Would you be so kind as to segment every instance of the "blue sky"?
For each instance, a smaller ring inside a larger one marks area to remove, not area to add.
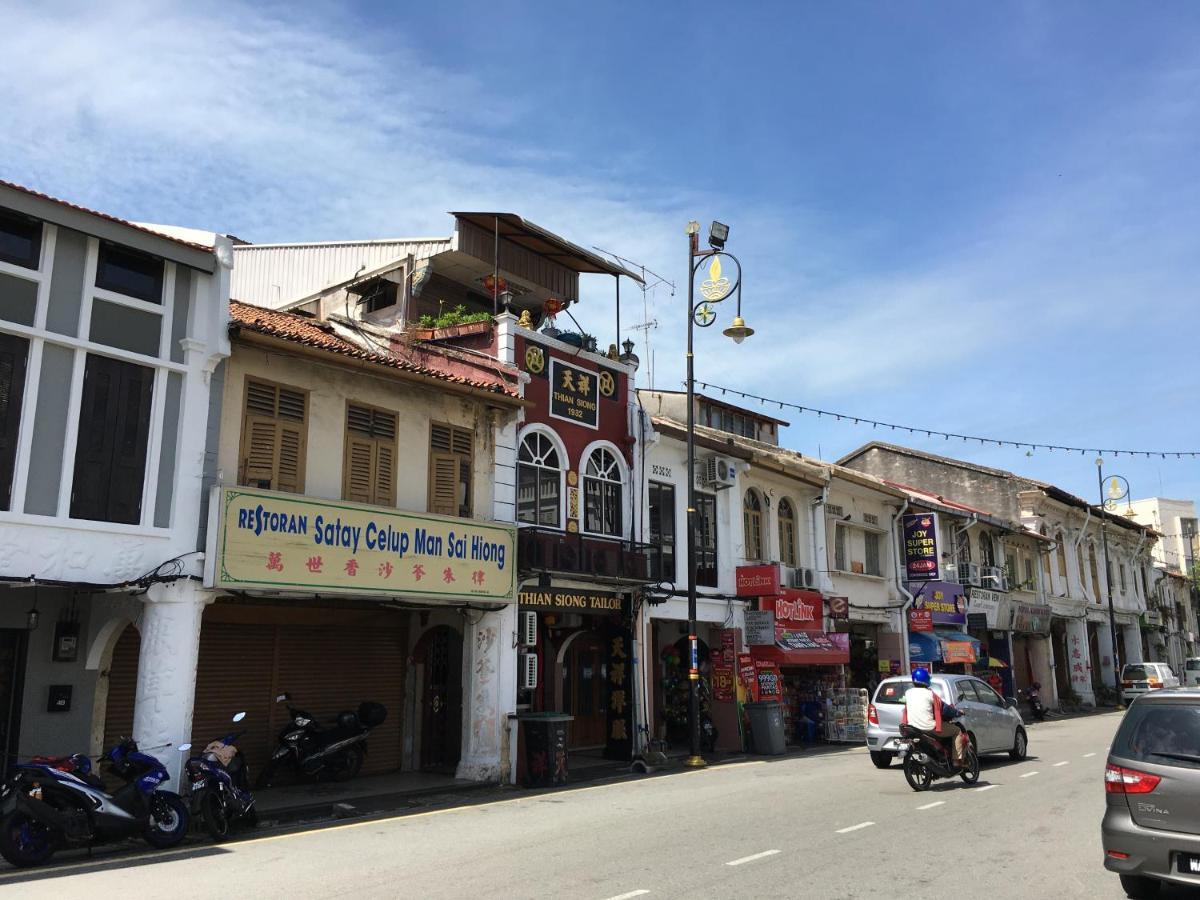
[[[0,1],[11,100],[0,114],[0,169],[4,177],[129,218],[217,229],[255,241],[446,234],[449,209],[511,209],[586,246],[601,246],[643,263],[676,283],[646,295],[650,349],[633,333],[661,388],[682,385],[686,221],[720,219],[732,227],[730,247],[745,263],[745,314],[760,333],[737,349],[713,329],[699,338],[697,377],[788,401],[940,429],[1045,443],[1198,450],[1196,269],[1200,256],[1200,7],[1187,3],[689,4],[686,9],[638,3],[311,4],[55,4],[55,13]],[[1022,472],[1087,496],[1095,493],[1093,457],[981,448],[895,435],[903,442]],[[1140,494],[1200,498],[1200,461],[1125,460],[1110,462]],[[832,459],[879,434],[867,429],[787,414],[790,446]],[[614,337],[611,283],[593,277],[577,314],[606,344]],[[643,319],[642,296],[627,288],[622,325]]]

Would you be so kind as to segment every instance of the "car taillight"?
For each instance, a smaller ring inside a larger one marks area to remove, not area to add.
[[[1107,854],[1108,857],[1119,860],[1126,860],[1130,858],[1130,854],[1119,851],[1109,850],[1108,849]]]
[[[1157,688],[1161,688],[1162,684],[1161,680],[1155,679],[1150,679],[1148,682],[1149,687],[1152,689]]]
[[[867,719],[870,724],[879,725],[879,720],[877,710],[874,704],[868,704]]]
[[[1106,793],[1140,794],[1150,793],[1155,790],[1161,780],[1159,776],[1124,767],[1108,764],[1105,773],[1105,785]]]
[[[1133,686],[1133,682],[1129,680],[1126,680],[1122,682],[1123,687],[1124,687],[1128,688]]]

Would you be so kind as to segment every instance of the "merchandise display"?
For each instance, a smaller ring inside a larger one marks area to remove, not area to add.
[[[864,743],[866,738],[867,710],[869,703],[869,693],[866,689],[856,688],[840,688],[832,691],[828,700],[826,723],[826,740],[839,743]]]
[[[841,666],[788,668],[784,670],[782,679],[784,728],[789,744],[810,743],[826,738],[827,698],[844,686],[844,675]]]

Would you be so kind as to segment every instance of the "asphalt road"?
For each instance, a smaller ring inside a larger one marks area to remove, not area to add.
[[[73,862],[37,873],[0,872],[0,886],[24,898],[125,897],[208,898],[222,896],[322,898],[343,896],[445,898],[496,896],[612,900],[637,897],[939,897],[1124,897],[1116,877],[1103,869],[1099,839],[1105,754],[1119,719],[1115,713],[1032,726],[1029,759],[1018,764],[1003,758],[986,759],[979,784],[967,789],[958,780],[937,782],[931,792],[913,793],[898,767],[876,771],[861,748],[773,761],[736,763],[700,770],[258,838],[218,847],[208,846],[93,863]],[[1168,890],[1163,900],[1185,896]]]

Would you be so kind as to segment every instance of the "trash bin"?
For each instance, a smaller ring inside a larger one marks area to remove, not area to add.
[[[783,720],[782,704],[776,702],[764,701],[746,703],[745,707],[748,713],[750,722],[752,751],[761,755],[782,755],[786,749],[786,737]]]
[[[553,712],[523,713],[518,716],[524,750],[524,760],[522,785],[530,787],[546,786],[566,783],[568,775],[567,726],[574,716]]]

